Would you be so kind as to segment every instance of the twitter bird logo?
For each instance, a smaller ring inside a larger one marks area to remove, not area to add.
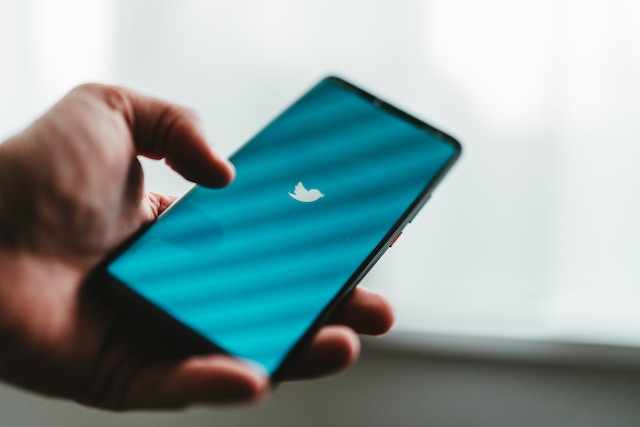
[[[288,193],[292,198],[298,201],[307,203],[310,202],[314,202],[325,195],[316,189],[307,190],[301,182],[297,182],[299,183],[295,186],[294,193]]]

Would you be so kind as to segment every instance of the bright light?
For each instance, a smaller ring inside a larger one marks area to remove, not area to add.
[[[27,70],[29,83],[28,93],[34,105],[46,105],[53,102],[73,86],[88,81],[112,81],[114,74],[114,45],[115,27],[114,2],[107,0],[62,0],[53,2],[46,0],[29,0],[27,10],[27,27],[24,34],[27,38],[28,62]]]
[[[451,89],[465,98],[478,118],[491,126],[498,126],[505,130],[533,129],[549,114],[548,104],[551,88],[549,82],[558,50],[556,33],[558,29],[550,26],[549,16],[553,16],[558,3],[551,0],[531,2],[515,2],[508,0],[494,0],[479,2],[471,0],[429,1],[424,10],[424,26],[425,52],[429,65],[440,71],[440,77],[449,84]]]

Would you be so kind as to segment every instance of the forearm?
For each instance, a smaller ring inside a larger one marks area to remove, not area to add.
[[[21,167],[22,163],[19,159],[20,151],[20,136],[14,136],[0,144],[0,247],[12,250],[22,249],[26,246],[30,235],[29,224],[33,224],[34,209],[32,204],[34,195],[29,181],[26,177],[26,171]]]

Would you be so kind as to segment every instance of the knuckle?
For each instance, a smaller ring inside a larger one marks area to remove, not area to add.
[[[118,86],[95,83],[84,83],[71,90],[70,94],[85,94],[99,99],[105,103],[110,108],[117,111],[127,112],[130,108],[130,104],[128,91],[124,88]]]
[[[177,104],[167,104],[163,116],[167,123],[174,125],[176,123],[184,120],[185,121],[195,123],[200,123],[201,119],[199,113],[193,108]]]

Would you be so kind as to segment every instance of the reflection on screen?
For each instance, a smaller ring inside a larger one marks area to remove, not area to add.
[[[224,189],[195,188],[157,222],[132,246],[108,266],[108,271],[139,294],[230,354],[260,364],[272,375],[291,349],[408,208],[456,153],[456,148],[444,139],[383,109],[327,78],[317,85],[232,157],[237,173],[235,181]]]

